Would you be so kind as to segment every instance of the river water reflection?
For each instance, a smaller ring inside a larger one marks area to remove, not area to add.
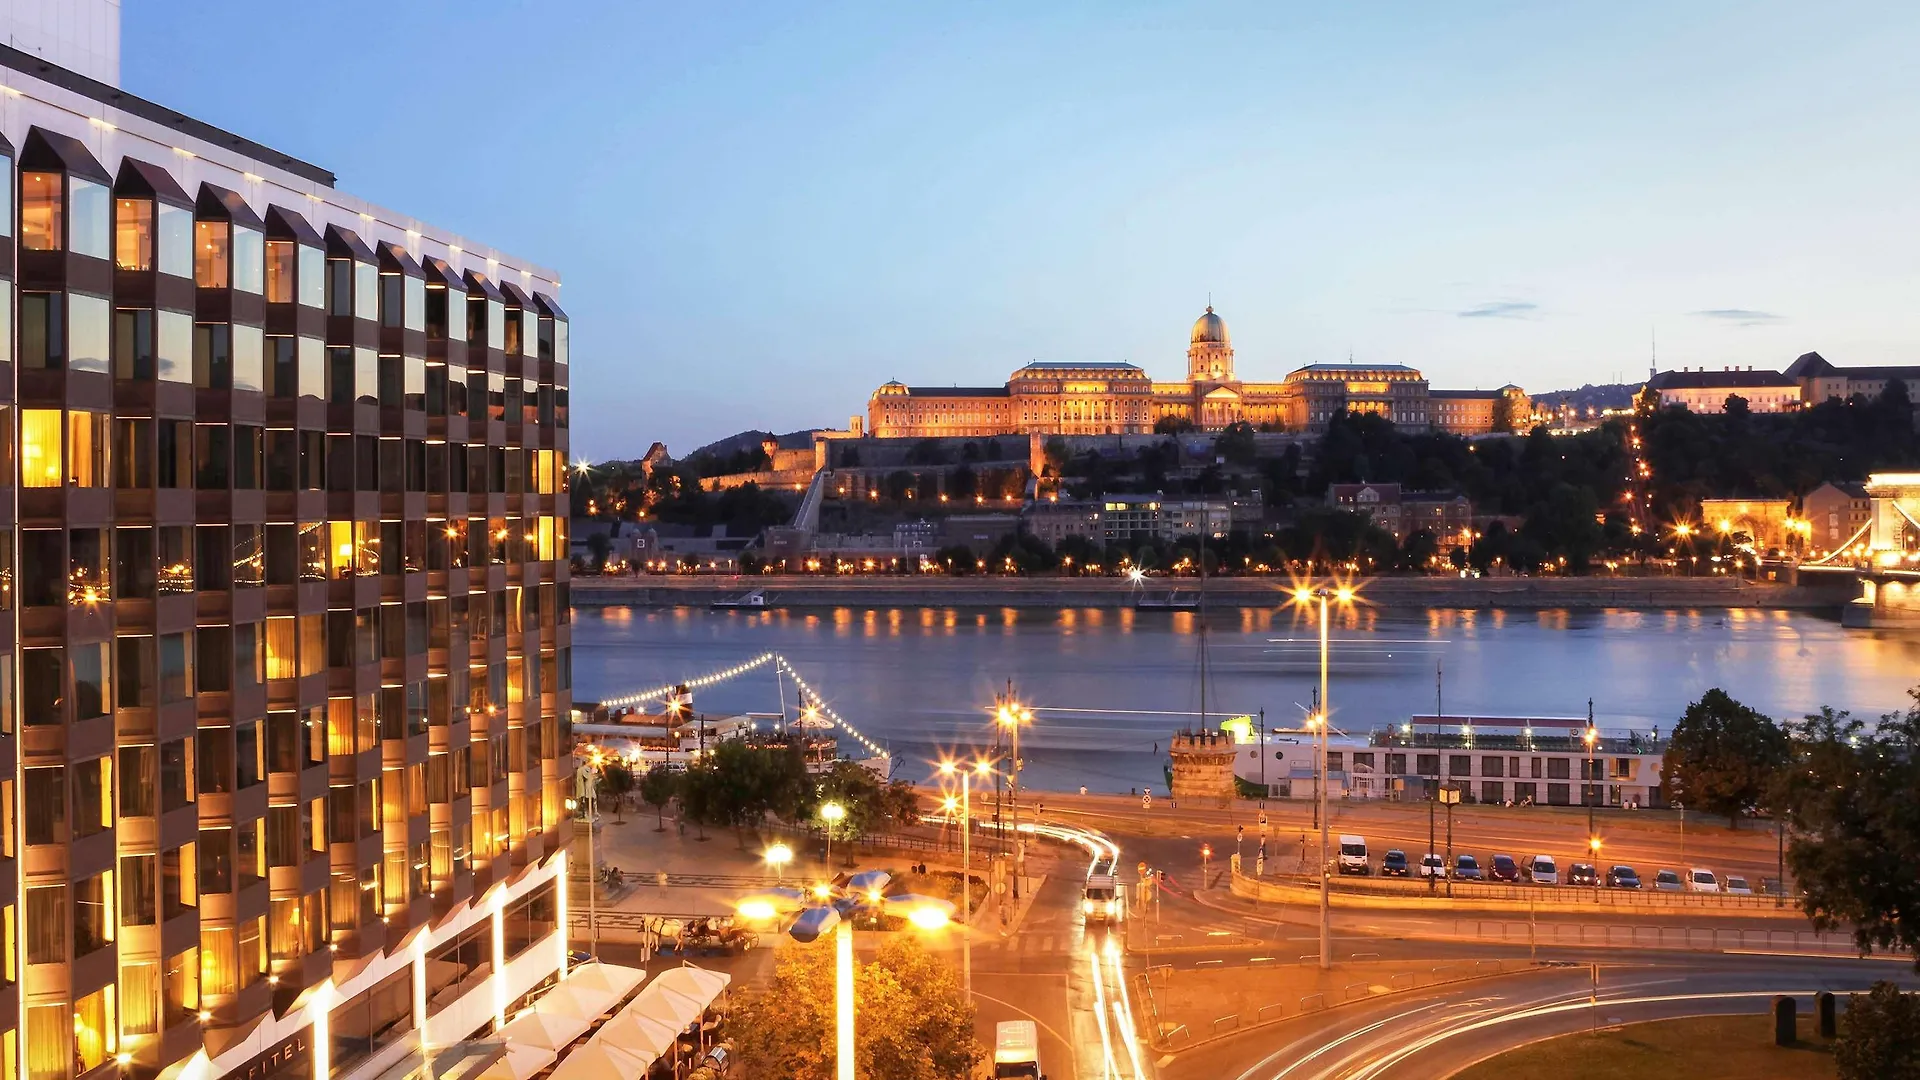
[[[1118,789],[1163,784],[1160,763],[1169,732],[1198,719],[1203,689],[1196,615],[1109,609],[842,608],[751,612],[616,607],[575,611],[574,694],[585,702],[727,667],[765,651],[782,652],[846,719],[894,750],[898,774],[919,780],[938,751],[987,742],[986,707],[1009,678],[1039,717],[1022,744],[1032,787]],[[1362,610],[1334,619],[1330,693],[1336,726],[1358,732],[1434,711],[1437,666],[1446,714],[1584,716],[1590,697],[1600,727],[1670,728],[1687,703],[1715,685],[1775,718],[1795,718],[1828,704],[1870,718],[1910,704],[1906,691],[1920,682],[1920,635],[1842,629],[1834,619],[1797,611],[1622,611]],[[1209,613],[1205,703],[1208,714],[1258,713],[1275,727],[1297,725],[1317,675],[1317,631],[1311,619],[1284,609],[1233,608]],[[770,669],[698,693],[702,712],[775,711],[778,689]]]

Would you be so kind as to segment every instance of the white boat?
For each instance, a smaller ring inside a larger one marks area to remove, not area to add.
[[[713,609],[764,609],[767,605],[764,591],[756,590],[732,597],[725,597],[713,600],[709,606]]]

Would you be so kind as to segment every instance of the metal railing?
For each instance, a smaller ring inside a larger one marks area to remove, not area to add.
[[[1769,893],[1747,896],[1730,894],[1659,890],[1648,887],[1636,890],[1580,885],[1541,886],[1455,879],[1451,898],[1447,896],[1447,883],[1443,880],[1431,893],[1425,878],[1395,879],[1336,875],[1333,879],[1332,895],[1399,897],[1414,899],[1496,900],[1531,904],[1539,907],[1597,905],[1630,908],[1656,908],[1683,907],[1734,912],[1748,911],[1758,914],[1780,910],[1797,910],[1798,894],[1777,895]],[[1257,877],[1235,870],[1235,879],[1253,883],[1318,890],[1318,878],[1314,874],[1272,873]]]

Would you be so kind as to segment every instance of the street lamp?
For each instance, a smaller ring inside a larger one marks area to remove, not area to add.
[[[1590,834],[1589,843],[1590,858],[1594,873],[1594,887],[1596,900],[1599,894],[1601,873],[1600,868],[1600,855],[1602,844],[1601,838],[1597,835]]]
[[[764,858],[767,863],[775,868],[777,883],[783,882],[783,867],[793,860],[793,850],[786,843],[775,843],[765,851]]]
[[[846,816],[846,808],[838,802],[828,802],[820,808],[819,815],[825,823],[826,843],[826,856],[830,869],[832,865],[831,846],[833,830]]]
[[[814,895],[823,903],[803,910],[788,929],[790,937],[807,944],[830,932],[834,935],[835,961],[835,1051],[837,1080],[855,1080],[854,998],[852,917],[859,909],[893,907],[914,929],[933,932],[950,924],[952,904],[935,898],[909,895],[882,897],[882,892],[891,878],[887,872],[875,870],[851,875],[843,891],[824,884],[815,886]]]
[[[1598,732],[1594,724],[1592,710],[1592,701],[1590,698],[1588,722],[1583,737],[1587,750],[1587,782],[1592,795],[1583,795],[1588,804],[1589,814],[1589,836],[1595,836],[1594,805],[1601,796],[1601,790],[1598,780],[1595,753],[1597,746]]]
[[[971,768],[965,768],[950,760],[944,760],[938,765],[941,774],[950,778],[958,775],[962,786],[961,804],[963,875],[961,885],[962,901],[963,985],[971,1001],[971,913],[970,836],[971,832],[970,803],[970,786],[974,775],[986,776],[991,770],[990,762],[977,759]]]
[[[1019,828],[1019,778],[1022,766],[1019,749],[1019,736],[1021,725],[1033,723],[1032,711],[1018,703],[1014,696],[1011,680],[1008,681],[1006,693],[996,702],[995,717],[996,723],[1010,730],[1012,762],[1008,774],[1008,786],[1011,805],[1011,823],[1013,840],[1014,868],[1013,896],[1016,901],[1020,898],[1021,881],[1024,871],[1024,841]]]
[[[1320,967],[1324,970],[1330,968],[1330,879],[1328,858],[1329,826],[1326,809],[1327,765],[1330,704],[1328,695],[1329,645],[1329,601],[1336,601],[1343,607],[1351,607],[1356,592],[1347,584],[1333,586],[1299,587],[1293,593],[1294,603],[1304,606],[1317,601],[1319,629],[1319,688],[1317,717],[1316,771],[1320,779],[1317,795],[1317,812],[1320,824]]]

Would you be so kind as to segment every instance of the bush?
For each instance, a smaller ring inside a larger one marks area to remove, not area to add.
[[[1834,1052],[1840,1080],[1920,1080],[1920,993],[1904,993],[1891,982],[1879,981],[1865,995],[1852,995],[1842,1016]]]

